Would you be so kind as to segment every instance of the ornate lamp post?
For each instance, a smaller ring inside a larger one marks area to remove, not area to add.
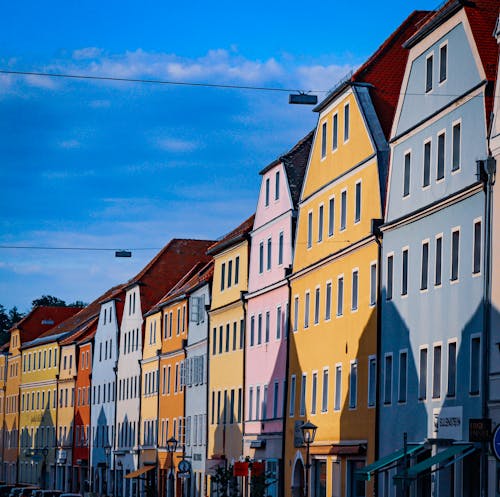
[[[167,497],[174,497],[174,462],[173,458],[178,444],[178,442],[173,436],[167,440],[167,450],[170,455],[170,473],[168,479],[168,485],[169,491],[168,489]]]
[[[304,443],[306,444],[306,453],[305,476],[305,483],[304,496],[309,497],[309,481],[311,464],[310,461],[310,446],[314,441],[316,433],[317,426],[313,424],[309,421],[307,421],[300,427],[302,434]]]

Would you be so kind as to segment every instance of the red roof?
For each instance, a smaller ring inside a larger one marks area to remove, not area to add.
[[[90,334],[94,335],[97,328],[99,314],[98,314],[92,318],[76,331],[60,341],[60,345],[68,345],[76,342],[80,342],[88,339]]]
[[[252,214],[251,216],[242,223],[236,228],[224,236],[214,244],[210,246],[207,252],[209,254],[214,255],[228,247],[238,242],[247,235],[249,234],[253,227],[254,219],[256,214]]]

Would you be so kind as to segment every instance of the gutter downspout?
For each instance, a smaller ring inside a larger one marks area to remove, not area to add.
[[[207,354],[206,365],[206,400],[205,405],[207,410],[205,428],[205,443],[204,466],[205,464],[204,472],[203,485],[208,486],[208,480],[206,470],[206,465],[208,458],[208,451],[209,439],[208,441],[209,426],[211,423],[210,413],[208,409],[210,398],[210,392],[209,388],[210,384],[210,352],[211,348],[210,333],[210,310],[212,299],[212,289],[213,281],[212,284],[208,286],[210,303],[205,304],[205,310],[207,322],[207,345],[206,350]],[[204,495],[209,495],[208,488],[205,487],[204,491]],[[210,409],[214,409],[212,405]]]

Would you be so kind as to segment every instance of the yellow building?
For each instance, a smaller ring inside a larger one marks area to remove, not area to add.
[[[388,146],[386,138],[389,133],[402,75],[396,71],[396,81],[385,83],[384,74],[399,56],[406,23],[351,77],[340,84],[314,109],[319,114],[315,136],[300,200],[294,264],[291,279],[291,331],[290,338],[285,460],[285,495],[301,495],[305,485],[306,454],[300,428],[307,420],[317,426],[316,438],[310,449],[311,461],[309,496],[356,497],[370,493],[372,489],[356,478],[355,471],[375,459],[377,350],[377,319],[379,240],[377,236],[377,221],[383,218],[384,195],[388,164]]]
[[[221,463],[239,460],[243,453],[243,423],[244,349],[245,307],[242,295],[247,290],[248,280],[249,248],[249,234],[252,229],[254,217],[253,215],[207,251],[214,257],[214,270],[211,305],[209,313],[209,330],[208,351],[209,357],[208,412],[207,467]]]

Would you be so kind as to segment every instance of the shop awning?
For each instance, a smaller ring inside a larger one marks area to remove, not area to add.
[[[404,456],[404,449],[400,449],[392,453],[383,457],[371,464],[355,472],[356,479],[369,481],[372,475],[377,472],[401,460]],[[409,444],[406,452],[407,456],[409,456],[415,453],[419,450],[423,448],[423,444],[421,443],[419,444]]]
[[[416,479],[420,473],[430,469],[431,467],[449,461],[443,467],[453,464],[459,460],[475,451],[477,449],[471,444],[455,444],[427,459],[424,460],[408,469],[406,475],[402,474],[395,475],[396,479]]]
[[[125,475],[125,478],[129,479],[136,478],[145,473],[154,469],[155,469],[156,466],[150,465],[145,465],[147,466],[142,466],[142,467]]]

